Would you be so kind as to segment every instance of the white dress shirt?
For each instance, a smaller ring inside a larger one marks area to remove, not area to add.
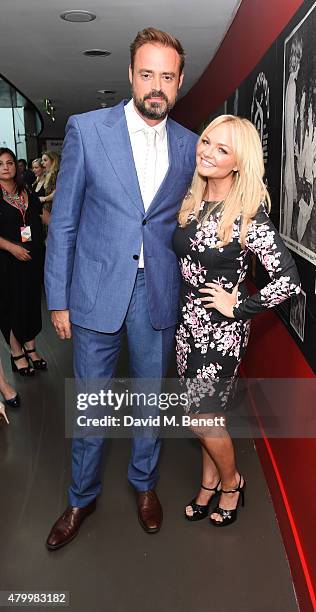
[[[169,165],[168,146],[168,142],[166,126],[167,117],[158,124],[153,127],[149,126],[136,111],[132,99],[124,107],[129,135],[131,143],[136,170],[141,193],[145,210],[146,211],[157,192],[166,174]],[[142,244],[139,262],[139,267],[144,268],[143,248]]]

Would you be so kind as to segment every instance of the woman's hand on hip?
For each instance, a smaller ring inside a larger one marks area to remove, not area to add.
[[[214,308],[220,312],[224,317],[234,318],[233,307],[236,305],[238,288],[238,284],[234,287],[231,293],[223,289],[219,284],[215,283],[205,283],[205,288],[199,290],[200,293],[205,294],[205,297],[202,297],[201,300],[204,304],[205,308]]]

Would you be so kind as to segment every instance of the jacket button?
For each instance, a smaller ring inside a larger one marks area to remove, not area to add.
[[[147,221],[145,220],[143,220],[142,223],[143,226],[147,224]]]
[[[139,258],[139,256],[137,255],[133,255],[133,259],[136,260],[140,259]]]

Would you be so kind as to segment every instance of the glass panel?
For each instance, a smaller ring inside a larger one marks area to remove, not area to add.
[[[7,83],[4,78],[0,77],[0,146],[5,146],[12,149],[16,154],[18,158],[26,159],[35,157],[38,152],[37,135],[40,133],[42,126],[41,118],[32,103],[27,100],[20,92],[16,91],[14,87]]]
[[[15,152],[16,152],[14,133],[14,129],[12,109],[10,108],[0,108],[0,146],[9,148]]]
[[[9,84],[0,77],[0,108],[11,108],[12,104],[11,93],[11,89]]]
[[[24,116],[24,107],[18,107],[13,109],[14,123],[15,132],[16,148],[17,155],[18,159],[22,158],[27,160],[26,141],[25,127]]]

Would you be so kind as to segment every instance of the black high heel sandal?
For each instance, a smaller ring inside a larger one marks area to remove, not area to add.
[[[212,513],[218,513],[222,518],[222,520],[217,520],[210,517],[210,521],[212,525],[220,527],[226,526],[235,522],[237,518],[237,514],[239,502],[241,501],[241,504],[244,508],[245,502],[244,495],[244,491],[246,484],[245,479],[242,486],[240,486],[241,484],[242,475],[240,473],[239,483],[237,488],[230,490],[221,490],[221,493],[227,494],[228,493],[234,493],[239,492],[238,500],[235,508],[227,510],[222,508],[218,506],[214,509]]]
[[[13,356],[11,354],[11,364],[12,372],[16,372],[25,377],[29,377],[34,375],[34,370],[29,364],[27,367],[19,368],[17,367],[15,362],[23,358],[25,359],[26,357],[24,353],[23,355]]]
[[[30,355],[30,354],[36,352],[36,348],[31,349],[27,349],[24,345],[23,348],[25,355],[26,359],[28,360],[30,365],[36,370],[47,370],[47,362],[43,359],[42,358],[35,360],[34,361]]]
[[[212,488],[209,488],[201,484],[201,488],[205,490],[212,491],[214,492],[209,501],[206,505],[196,504],[196,497],[186,505],[192,508],[193,512],[192,516],[188,515],[185,510],[185,515],[186,519],[192,522],[201,520],[207,517],[210,505],[212,501],[220,494],[221,490],[218,488],[220,484],[221,480],[219,480],[216,486]]]
[[[18,393],[16,393],[16,394],[13,398],[9,399],[5,399],[4,395],[4,402],[6,406],[15,408],[20,406],[20,399],[21,399]]]

